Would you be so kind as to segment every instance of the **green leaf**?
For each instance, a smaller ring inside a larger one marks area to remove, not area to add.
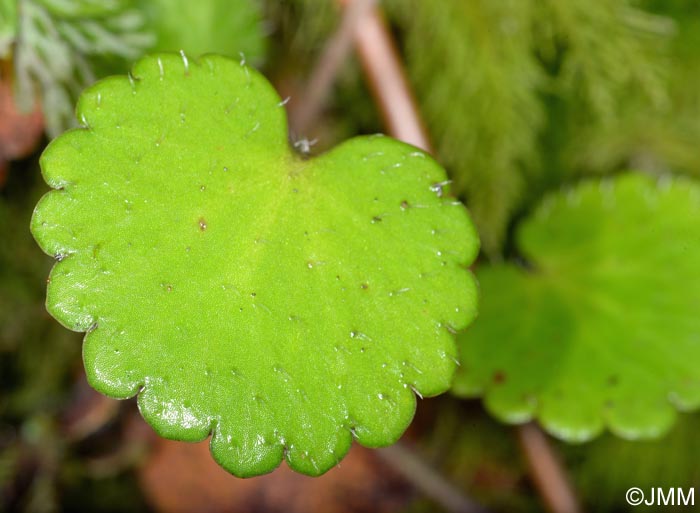
[[[532,269],[506,264],[480,268],[478,275],[484,299],[478,322],[460,338],[462,365],[454,384],[455,393],[465,396],[483,395],[487,409],[502,421],[520,423],[536,417],[548,431],[570,442],[593,438],[606,426],[619,435],[629,439],[656,437],[671,428],[676,409],[691,410],[700,406],[700,321],[698,310],[700,297],[700,190],[697,184],[680,179],[655,182],[639,175],[627,175],[613,181],[587,182],[566,193],[551,195],[517,232],[517,245]]]
[[[40,160],[46,181],[57,190],[47,194],[36,208],[31,228],[42,249],[59,260],[51,273],[46,306],[68,328],[85,332],[84,357],[88,378],[94,387],[111,397],[124,398],[139,394],[138,404],[145,419],[164,437],[197,441],[212,433],[211,447],[215,459],[231,472],[244,477],[271,471],[284,456],[292,469],[316,476],[336,464],[348,450],[353,435],[364,446],[382,446],[394,442],[409,424],[415,408],[415,393],[432,396],[448,389],[456,364],[456,346],[451,332],[465,327],[475,314],[476,288],[467,266],[475,258],[479,243],[464,206],[444,196],[445,171],[425,154],[403,143],[377,136],[355,138],[316,159],[304,160],[289,149],[284,107],[270,85],[255,71],[223,57],[207,56],[198,63],[171,54],[145,58],[136,64],[131,76],[106,79],[82,94],[77,113],[85,127],[62,135],[49,146]]]

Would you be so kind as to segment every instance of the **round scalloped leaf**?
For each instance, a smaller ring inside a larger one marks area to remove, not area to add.
[[[84,358],[89,381],[97,390],[116,398],[137,397],[142,416],[164,437],[197,441],[212,433],[211,446],[214,458],[234,475],[247,476],[272,471],[284,457],[293,469],[316,476],[336,464],[348,450],[353,435],[364,446],[382,446],[394,442],[410,423],[415,407],[415,393],[432,396],[448,389],[457,363],[453,330],[464,328],[475,315],[476,285],[467,267],[477,253],[478,240],[464,206],[446,197],[444,170],[422,151],[382,136],[355,138],[319,157],[306,161],[289,150],[284,106],[270,85],[255,71],[223,57],[206,56],[198,63],[171,54],[145,58],[136,64],[130,78],[114,76],[84,92],[77,110],[84,127],[66,133],[50,144],[40,160],[45,178],[56,189],[45,196],[36,208],[31,228],[42,249],[59,260],[50,276],[47,304],[50,313],[71,330],[86,331]]]
[[[483,396],[487,408],[501,420],[517,424],[536,417],[549,432],[568,441],[582,441],[594,437],[606,426],[620,436],[631,439],[656,437],[668,430],[678,410],[694,410],[700,406],[700,197],[699,185],[680,179],[656,182],[640,175],[626,175],[615,180],[585,183],[567,193],[551,195],[517,231],[517,244],[530,266],[525,268],[507,264],[480,268],[478,275],[483,295],[479,320],[459,338],[462,364],[452,389],[461,396]]]

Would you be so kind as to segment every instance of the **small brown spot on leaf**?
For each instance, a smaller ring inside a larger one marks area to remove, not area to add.
[[[367,283],[362,283],[361,286],[361,288],[366,290],[367,288],[368,290],[369,286]]]
[[[498,371],[494,372],[492,380],[493,379],[494,384],[503,384],[506,380],[506,374],[502,371]]]
[[[201,217],[198,222],[199,227],[201,231],[205,231],[207,228],[207,220],[202,217]]]

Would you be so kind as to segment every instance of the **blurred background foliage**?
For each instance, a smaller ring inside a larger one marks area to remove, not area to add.
[[[149,464],[150,435],[142,431],[132,403],[117,405],[97,399],[85,388],[80,359],[80,336],[63,329],[44,312],[45,280],[52,262],[34,245],[28,230],[32,207],[45,188],[40,180],[37,156],[48,139],[75,124],[72,107],[81,89],[108,74],[128,72],[129,63],[147,51],[184,49],[190,56],[212,51],[252,62],[274,80],[283,96],[298,96],[339,19],[339,7],[332,0],[0,0],[0,511],[45,512],[62,510],[127,511],[179,509],[156,500],[143,475]],[[482,261],[496,261],[512,256],[512,227],[547,193],[585,177],[615,174],[630,167],[655,176],[674,173],[700,177],[700,4],[687,0],[439,0],[386,0],[383,4],[440,161],[447,167],[457,192],[473,212],[483,243]],[[541,511],[510,429],[490,419],[478,404],[445,397],[419,409],[413,441],[420,452],[474,497],[498,511]],[[687,414],[661,441],[632,443],[608,435],[580,447],[557,443],[585,505],[596,511],[623,511],[624,491],[631,486],[691,486],[700,484],[698,416]],[[383,127],[354,58],[345,64],[321,119],[308,134],[292,134],[292,139],[317,139],[314,154],[354,134],[380,132]],[[407,505],[407,511],[432,511],[436,506],[418,498]],[[231,503],[229,511],[244,510],[243,506]],[[380,493],[404,493],[391,487]]]

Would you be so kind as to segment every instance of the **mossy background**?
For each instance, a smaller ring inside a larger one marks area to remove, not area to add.
[[[438,155],[475,218],[483,242],[482,263],[513,257],[512,228],[549,191],[565,187],[585,177],[611,175],[630,168],[654,176],[677,174],[700,177],[700,5],[686,0],[511,0],[497,3],[490,0],[389,0],[382,2]],[[153,482],[142,477],[153,461],[152,439],[134,420],[134,403],[106,404],[85,389],[80,356],[80,335],[63,330],[43,309],[45,282],[51,262],[32,241],[28,228],[33,205],[43,190],[37,160],[49,136],[31,142],[32,151],[13,155],[10,142],[25,121],[3,112],[0,116],[0,297],[0,511],[183,511],[153,497]],[[340,19],[336,3],[329,0],[201,0],[193,4],[203,16],[195,20],[165,1],[0,0],[0,79],[14,89],[13,102],[21,111],[38,102],[50,137],[70,126],[73,103],[82,87],[107,74],[127,72],[130,62],[151,49],[173,46],[179,29],[193,47],[190,52],[211,51],[247,59],[260,67],[284,95],[299,96],[318,56]],[[411,437],[419,452],[470,495],[497,511],[541,511],[542,505],[531,484],[511,429],[494,422],[478,404],[445,397],[422,403]],[[583,504],[591,511],[625,511],[624,493],[629,486],[697,486],[700,482],[698,414],[684,414],[669,436],[654,442],[626,442],[609,435],[578,447],[556,442]],[[315,154],[352,135],[384,130],[354,56],[345,64],[322,117],[307,134],[294,134],[294,138],[318,139],[311,152]],[[385,507],[414,512],[435,510],[437,506],[415,495]],[[379,487],[367,476],[367,494],[405,494],[401,487]],[[333,511],[360,511],[358,503],[338,501]],[[228,511],[253,510],[250,504],[230,503]]]

